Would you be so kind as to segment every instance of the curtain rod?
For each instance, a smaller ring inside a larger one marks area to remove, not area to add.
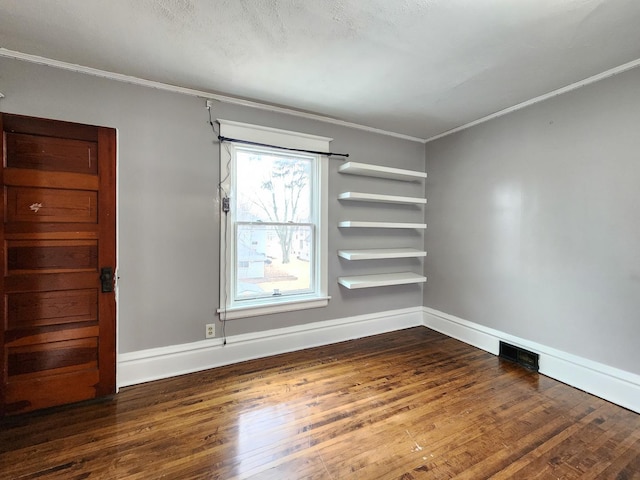
[[[350,154],[317,151],[302,149],[291,148],[274,145],[267,144],[243,140],[218,135],[218,140],[221,142],[228,142],[245,144],[249,145],[267,147],[290,151],[305,153],[328,156],[328,157],[332,157],[338,156],[348,158]]]

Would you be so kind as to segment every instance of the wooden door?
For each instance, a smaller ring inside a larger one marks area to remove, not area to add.
[[[109,278],[104,268],[115,270],[116,247],[115,228],[115,130],[111,129],[0,113],[2,165],[0,172],[3,202],[0,241],[3,265],[0,289],[2,319],[0,336],[1,356],[0,415],[13,414],[90,399],[115,393],[115,300],[113,275]]]

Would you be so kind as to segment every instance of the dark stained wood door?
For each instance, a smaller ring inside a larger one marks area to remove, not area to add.
[[[3,161],[0,176],[3,202],[0,241],[2,252],[1,300],[0,367],[1,372],[0,415],[13,414],[105,396],[115,392],[115,300],[113,276],[101,281],[102,268],[116,268],[115,205],[116,134],[113,129],[0,113]]]

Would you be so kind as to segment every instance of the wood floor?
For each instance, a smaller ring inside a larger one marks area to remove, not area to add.
[[[5,479],[276,479],[443,479],[447,478],[586,479],[640,479],[640,415],[629,411],[424,328],[416,328],[244,363],[123,389],[114,399],[99,403],[72,406],[3,420],[0,435],[0,478]]]

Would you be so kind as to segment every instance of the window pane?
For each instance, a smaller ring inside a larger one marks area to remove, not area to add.
[[[302,155],[289,155],[254,149],[237,148],[236,166],[237,170],[236,190],[237,196],[236,221],[249,221],[310,223],[311,207],[311,172],[313,157]]]
[[[254,225],[238,224],[236,232],[237,243],[236,258],[236,300],[243,300],[255,298],[307,293],[313,290],[313,254],[314,250],[313,239],[313,227],[306,225]]]

